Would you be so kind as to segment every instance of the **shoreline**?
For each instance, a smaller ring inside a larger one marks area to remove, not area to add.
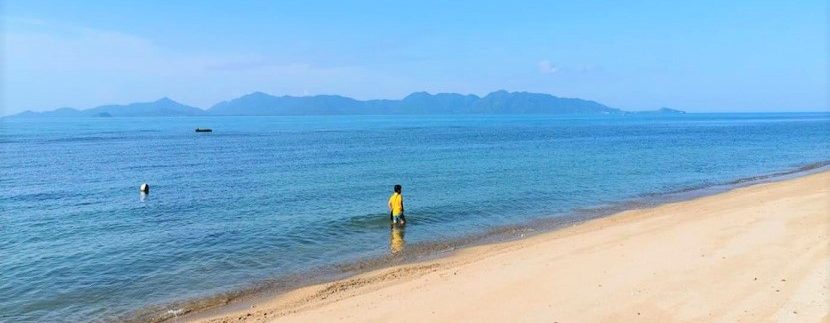
[[[689,200],[673,201],[643,209],[634,209],[615,212],[611,215],[600,215],[575,224],[569,223],[550,230],[542,230],[508,240],[492,242],[483,241],[458,249],[451,249],[447,252],[437,253],[430,259],[422,259],[397,264],[393,263],[386,267],[374,268],[328,281],[313,283],[283,292],[241,297],[231,300],[227,304],[187,313],[180,317],[174,314],[168,321],[200,321],[213,318],[229,318],[236,314],[242,313],[242,319],[251,318],[262,320],[266,318],[267,310],[259,310],[263,308],[295,308],[297,304],[291,305],[290,300],[300,294],[305,295],[301,303],[309,302],[316,303],[333,298],[342,297],[348,290],[352,295],[357,290],[369,288],[377,288],[430,274],[445,268],[459,265],[457,258],[470,253],[487,253],[500,248],[511,249],[510,245],[523,245],[545,237],[566,235],[575,230],[580,231],[587,227],[601,226],[626,220],[621,218],[630,218],[632,213],[647,213],[656,209],[670,208],[679,204],[696,203],[702,200],[715,199],[744,190],[751,190],[767,186],[781,185],[795,181],[811,180],[817,177],[830,178],[830,171],[826,170],[826,164],[817,163],[816,167],[805,166],[793,171],[760,176],[754,181],[738,181],[732,186],[716,192],[693,197]],[[270,319],[277,315],[280,311],[271,311]],[[467,263],[480,260],[468,259]],[[260,313],[258,317],[252,313]]]

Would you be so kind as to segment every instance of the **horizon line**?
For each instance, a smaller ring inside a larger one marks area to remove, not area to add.
[[[274,94],[259,90],[255,90],[245,94],[230,99],[222,100],[206,107],[188,104],[174,99],[170,96],[166,95],[154,100],[139,100],[126,103],[108,103],[82,108],[68,106],[64,106],[50,109],[37,110],[27,109],[22,111],[9,114],[4,112],[0,117],[4,118],[27,112],[40,113],[54,111],[62,109],[72,109],[78,111],[82,111],[96,108],[104,106],[125,106],[133,104],[150,103],[167,100],[201,110],[208,111],[215,106],[221,103],[231,101],[255,94],[262,94],[279,98],[289,97],[298,98],[306,98],[324,96],[335,96],[364,102],[368,101],[391,100],[403,100],[414,94],[420,93],[424,93],[432,96],[444,94],[451,94],[465,96],[474,96],[478,98],[483,98],[497,92],[536,94],[547,95],[559,98],[568,99],[576,99],[595,102],[604,105],[606,105],[596,100],[583,98],[559,96],[555,94],[543,92],[533,92],[526,90],[518,90],[514,91],[503,89],[490,91],[483,95],[472,93],[446,92],[414,91],[398,99],[382,98],[361,99],[339,94],[324,93],[303,95]],[[790,110],[731,111],[727,110],[711,111],[687,111],[682,108],[661,105],[661,107],[655,109],[627,108],[607,106],[609,107],[627,112],[638,112],[653,111],[665,108],[680,110],[686,113],[695,113],[700,114],[711,113],[715,114],[728,113],[830,113],[830,107],[812,109]]]

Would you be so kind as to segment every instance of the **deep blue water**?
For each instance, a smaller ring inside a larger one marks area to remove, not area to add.
[[[406,116],[137,118],[1,120],[0,133],[0,319],[52,321],[119,317],[138,309],[241,288],[256,282],[317,267],[389,254],[391,241],[401,237],[390,232],[386,202],[393,184],[403,184],[408,221],[404,238],[407,247],[479,233],[498,227],[569,214],[573,210],[617,203],[654,194],[728,182],[752,176],[792,170],[808,164],[830,160],[830,114],[699,114],[676,117],[641,116],[576,118],[525,116],[474,117]],[[151,185],[151,193],[142,199],[137,188],[145,181]],[[196,127],[213,127],[213,134],[194,133]]]

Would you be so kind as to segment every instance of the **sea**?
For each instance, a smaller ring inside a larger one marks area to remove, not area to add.
[[[441,255],[467,245],[502,239],[511,239],[627,209],[709,194],[745,185],[827,170],[830,163],[830,113],[784,113],[776,114],[717,114],[586,116],[354,116],[0,119],[0,321],[141,321],[175,317],[197,309],[259,293],[271,293],[379,267]],[[404,227],[390,225],[387,201],[395,184],[402,184],[407,223]],[[148,195],[138,191],[143,182],[151,186]],[[214,129],[211,133],[195,133],[197,127]]]

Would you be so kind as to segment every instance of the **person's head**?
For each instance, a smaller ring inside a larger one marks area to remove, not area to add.
[[[394,188],[394,192],[399,193],[400,195],[402,188],[402,186],[400,185],[395,185]]]

